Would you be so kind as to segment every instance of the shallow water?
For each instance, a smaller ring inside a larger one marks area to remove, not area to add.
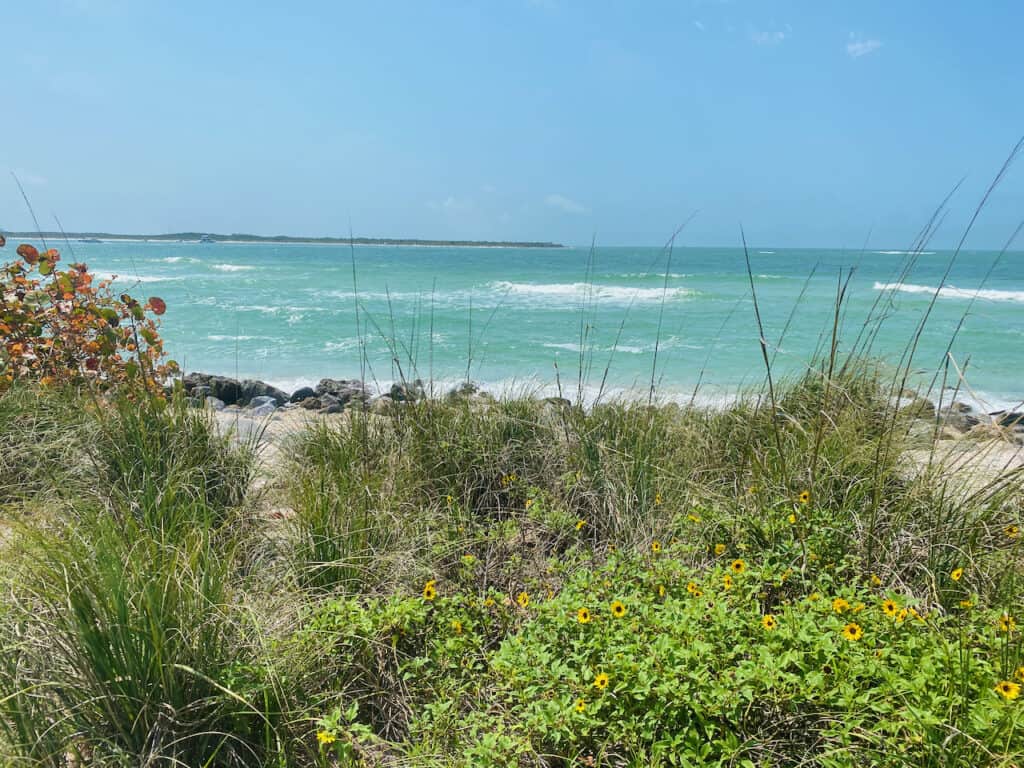
[[[585,389],[597,391],[608,368],[606,388],[647,392],[657,344],[656,384],[662,397],[689,397],[700,380],[700,399],[713,400],[761,383],[763,367],[743,250],[730,248],[678,248],[670,255],[658,248],[596,248],[591,263],[588,249],[444,248],[296,245],[124,242],[72,243],[61,248],[66,260],[82,260],[96,273],[119,275],[116,285],[140,297],[158,295],[169,304],[163,328],[170,354],[186,369],[261,378],[290,389],[326,376],[345,378],[360,376],[360,336],[365,340],[369,378],[384,383],[404,375],[445,383],[469,377],[497,390],[512,386],[553,391],[557,376],[570,394],[579,386],[582,336]],[[907,278],[898,280],[908,256],[904,252],[760,249],[750,252],[765,333],[780,376],[798,374],[819,346],[827,345],[840,269],[856,268],[848,292],[840,352],[850,349],[874,303],[887,315],[873,352],[895,362],[934,296],[952,254],[943,251],[922,253]],[[930,374],[941,364],[955,327],[970,310],[951,352],[958,366],[966,368],[969,393],[993,408],[1017,405],[1024,395],[1024,252],[1007,253],[985,281],[997,253],[961,253],[937,298],[914,359],[915,368]],[[358,322],[353,287],[353,255],[360,308]]]

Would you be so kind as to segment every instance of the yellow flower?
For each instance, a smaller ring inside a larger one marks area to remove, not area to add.
[[[435,599],[437,594],[435,585],[437,581],[433,580],[428,580],[423,587],[422,596],[424,600],[431,601]]]
[[[580,607],[577,612],[577,619],[578,623],[583,624],[589,623],[591,620],[591,615],[589,609],[585,607]]]
[[[785,582],[791,575],[792,577],[793,572],[792,568],[788,568],[780,575],[780,582]]]
[[[788,517],[788,520],[790,524],[796,524],[797,520],[796,516],[794,513],[790,513]]]
[[[529,510],[532,506],[535,500],[531,499],[527,499],[524,506],[526,510]]]
[[[751,485],[748,489],[747,493],[752,495],[757,493],[759,488],[755,485]]]
[[[798,498],[799,504],[808,504],[811,499],[811,495],[809,490],[804,490],[799,494]]]
[[[453,619],[451,622],[451,628],[455,634],[462,634],[463,628],[461,621],[457,619]]]
[[[490,608],[494,606],[495,602],[493,598],[487,596],[483,602],[484,607]]]
[[[686,587],[688,594],[696,596],[700,596],[701,592],[696,583],[692,581],[689,581]]]
[[[858,602],[853,606],[852,611],[855,613],[859,613],[865,609],[865,604],[861,602]]]
[[[575,704],[575,711],[581,714],[585,712],[587,706],[585,701],[582,699],[578,699]]]
[[[615,600],[610,605],[610,611],[615,618],[621,618],[625,616],[627,612],[626,606],[620,600]]]
[[[693,523],[697,523],[701,522],[701,518],[693,514],[689,514],[688,516],[688,520]]]
[[[654,540],[651,544],[651,549],[653,553],[659,553],[661,550],[661,545],[658,540]]]
[[[720,556],[725,553],[726,549],[726,545],[723,543],[719,543],[715,545],[714,550],[716,556]]]
[[[881,579],[873,572],[870,576],[870,581],[871,585],[876,587],[881,585],[882,583]]]
[[[906,619],[909,611],[905,608],[899,611],[895,618],[897,622],[902,622]]]
[[[660,492],[658,492],[657,494],[656,492],[654,499],[654,503],[656,506],[660,506],[663,502],[662,496]]]
[[[770,631],[774,630],[777,626],[777,622],[775,618],[772,614],[768,614],[762,617],[761,622],[765,630]]]
[[[1014,524],[1009,524],[1004,529],[1004,533],[1007,538],[1014,539],[1018,538],[1020,534],[1020,529],[1018,525]]]
[[[336,741],[336,736],[331,732],[324,730],[319,730],[316,735],[318,743],[322,745],[328,745]]]
[[[963,567],[958,567],[949,574],[953,581],[959,581],[963,574]]]
[[[816,592],[810,594],[807,598],[809,602],[815,602],[821,598],[821,594]]]
[[[659,584],[656,589],[657,594],[660,598],[664,598],[666,595],[666,590],[665,585]]]
[[[863,635],[863,629],[856,623],[853,622],[846,624],[842,631],[843,637],[850,641],[857,641],[861,639]]]
[[[576,524],[575,529],[576,527],[576,531],[580,531],[586,524],[588,522],[584,519],[579,519]]]
[[[530,600],[527,592],[521,591],[518,595],[516,599],[518,605],[522,608],[528,607]]]
[[[923,622],[924,620],[923,616],[913,607],[908,607],[908,610],[911,616],[917,620]]]
[[[850,608],[850,603],[845,599],[840,597],[836,597],[832,602],[832,609],[837,613],[842,613]]]
[[[1000,616],[999,623],[999,628],[1001,632],[1008,633],[1016,629],[1016,623],[1012,616],[1006,613],[1005,613]]]
[[[1020,685],[1010,681],[1001,681],[996,685],[995,690],[1006,700],[1011,701],[1019,697],[1020,691]]]
[[[731,564],[731,568],[733,572],[737,574],[741,574],[745,571],[746,567],[745,562],[741,559],[735,559]]]
[[[446,500],[447,504],[449,507],[453,505],[454,501],[454,497],[450,494],[446,496]]]
[[[1023,681],[1024,681],[1024,666],[1020,666],[1016,671],[1016,674],[1018,678],[1019,679]]]
[[[596,688],[600,690],[604,690],[608,686],[609,682],[609,676],[605,673],[599,673],[595,678],[593,684]]]
[[[733,585],[733,581],[730,574],[725,574],[723,578],[723,585],[726,590],[731,589]]]
[[[971,600],[967,599],[960,601],[959,606],[963,609],[967,610],[972,608],[973,604]]]
[[[887,599],[882,602],[882,610],[887,616],[894,617],[896,616],[898,610],[898,605],[891,599]]]

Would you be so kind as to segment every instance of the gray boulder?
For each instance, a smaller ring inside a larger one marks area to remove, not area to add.
[[[405,382],[401,383],[397,382],[392,385],[389,394],[392,400],[396,402],[412,402],[423,399],[425,396],[422,380],[418,379],[410,383]]]
[[[336,414],[341,413],[345,410],[345,406],[337,402],[333,402],[323,408],[318,412],[321,414]]]
[[[277,399],[269,395],[261,395],[251,399],[248,404],[253,409],[269,404],[275,406],[278,404]]]
[[[326,396],[332,397],[334,401],[343,405],[355,396],[360,395],[365,392],[365,387],[362,381],[356,380],[344,380],[322,379],[315,389],[315,394],[322,399]]]
[[[966,432],[981,422],[978,416],[973,413],[973,409],[967,404],[960,402],[954,402],[950,406],[943,408],[940,412],[941,421],[947,427],[960,432]]]
[[[222,411],[225,409],[226,405],[224,401],[218,398],[211,396],[207,396],[204,401],[206,407],[215,411]]]
[[[289,395],[273,386],[261,381],[247,379],[240,382],[239,387],[240,392],[238,402],[243,405],[251,403],[254,398],[261,397],[269,397],[273,399],[277,405],[282,405],[289,401]]]
[[[315,397],[316,393],[314,389],[310,387],[302,387],[294,392],[289,399],[289,402],[294,403],[300,403],[308,398]]]
[[[266,418],[273,415],[276,410],[276,406],[272,402],[268,402],[253,408],[250,415],[254,418]]]
[[[317,410],[323,407],[320,399],[316,397],[307,397],[299,403],[299,407],[308,410]]]

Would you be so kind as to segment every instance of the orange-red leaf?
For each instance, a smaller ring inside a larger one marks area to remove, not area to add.
[[[161,298],[155,297],[149,297],[148,302],[150,307],[154,313],[159,316],[164,314],[166,310],[166,304]]]
[[[33,246],[29,244],[20,244],[17,249],[17,255],[30,264],[35,264],[39,258],[38,250]]]

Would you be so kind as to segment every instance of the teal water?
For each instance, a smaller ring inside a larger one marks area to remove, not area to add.
[[[116,286],[140,297],[158,295],[168,303],[163,328],[169,352],[185,369],[265,379],[289,390],[325,376],[347,378],[360,376],[360,334],[365,340],[368,378],[384,385],[402,375],[436,381],[439,387],[468,377],[493,389],[516,387],[552,391],[558,376],[565,390],[574,394],[579,383],[581,320],[587,334],[584,386],[593,395],[608,367],[607,389],[645,393],[650,384],[656,339],[660,338],[655,378],[662,397],[689,397],[700,380],[700,398],[719,398],[762,382],[763,368],[743,250],[731,248],[676,248],[670,258],[658,248],[596,248],[588,273],[589,249],[356,247],[354,255],[361,333],[357,332],[352,253],[349,248],[329,246],[128,242],[73,243],[62,248],[66,259],[84,260],[94,272],[120,275]],[[841,350],[849,350],[873,304],[887,316],[873,350],[880,356],[897,359],[934,294],[952,254],[925,252],[897,290],[891,290],[909,256],[893,251],[790,250],[761,248],[750,251],[767,341],[781,376],[801,371],[831,326],[839,269],[856,268],[848,292]],[[927,375],[939,367],[954,329],[969,310],[952,352],[957,365],[965,367],[969,393],[995,408],[1020,403],[1024,387],[1024,252],[1006,254],[985,282],[997,253],[971,252],[958,256],[916,352],[915,367]]]

